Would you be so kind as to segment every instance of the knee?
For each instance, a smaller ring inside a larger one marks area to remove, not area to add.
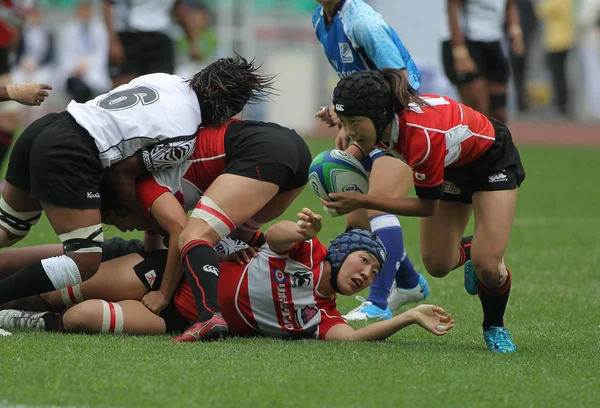
[[[182,250],[190,242],[197,240],[207,241],[212,245],[218,243],[221,237],[215,230],[202,219],[190,218],[186,226],[179,236],[179,249]]]
[[[506,280],[508,273],[502,257],[498,256],[488,256],[484,257],[474,257],[472,261],[476,274],[482,285],[490,289],[497,289],[501,287]]]
[[[452,260],[445,259],[444,257],[438,256],[434,254],[422,254],[422,258],[425,268],[431,276],[438,278],[442,278],[446,276],[451,271],[454,266]]]
[[[100,333],[102,326],[102,306],[100,300],[89,300],[75,306],[68,310],[63,317],[63,327],[66,332],[79,333]]]

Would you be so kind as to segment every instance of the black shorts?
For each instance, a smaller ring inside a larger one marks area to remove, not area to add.
[[[226,166],[224,173],[237,175],[263,181],[269,182],[279,186],[279,194],[304,186],[308,180],[308,173],[312,157],[309,149],[304,140],[295,131],[273,123],[253,121],[235,121],[228,126],[225,136]]]
[[[150,291],[156,290],[160,289],[164,273],[167,260],[167,250],[156,250],[158,251],[147,252],[144,256],[143,261],[134,266],[134,270],[139,279],[146,287]],[[167,333],[180,333],[186,330],[192,324],[186,318],[179,314],[174,302],[174,296],[167,306],[159,315],[165,322]]]
[[[13,185],[28,192],[31,198],[65,208],[84,209],[97,209],[101,208],[100,183],[104,169],[100,160],[98,149],[94,140],[84,128],[80,126],[67,111],[59,113],[49,114],[35,121],[27,127],[18,139],[12,151],[7,171],[6,180]]]
[[[513,142],[509,129],[500,121],[490,118],[495,130],[495,141],[486,153],[469,165],[458,168],[446,168],[444,174],[444,192],[442,200],[460,202],[471,205],[473,193],[479,191],[492,191],[511,190],[519,187],[525,178],[525,172],[517,149]]]
[[[10,60],[9,58],[10,52],[9,48],[1,47],[0,48],[0,75],[9,74],[11,70],[10,64]]]
[[[126,75],[132,75],[139,76],[154,73],[164,73],[173,74],[175,67],[173,42],[165,33],[155,32],[120,32],[118,34],[125,53],[125,60],[119,65],[109,64],[109,70],[111,78]]]
[[[466,39],[466,45],[471,56],[477,68],[477,72],[458,77],[454,68],[454,59],[452,53],[452,48],[450,42],[446,41],[442,43],[442,57],[444,68],[446,75],[452,84],[457,85],[465,84],[472,81],[477,78],[482,77],[490,81],[505,84],[508,82],[510,72],[509,61],[502,48],[500,41],[491,42],[471,41]]]
[[[101,246],[102,250],[102,262],[104,262],[127,255],[136,253],[144,257],[145,255],[143,243],[142,241],[136,239],[126,240],[120,237],[113,237],[103,242]]]

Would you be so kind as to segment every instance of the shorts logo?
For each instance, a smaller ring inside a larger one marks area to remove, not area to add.
[[[153,288],[154,283],[156,279],[156,272],[153,270],[150,271],[145,273],[144,275],[147,281],[150,288]]]
[[[280,283],[285,281],[285,274],[280,270],[276,268],[275,267],[274,274],[275,280]]]
[[[309,322],[318,314],[318,310],[314,307],[307,306],[303,308],[302,308],[300,312],[300,316],[303,323],[305,325]]]
[[[415,173],[415,178],[420,181],[422,181],[426,179],[426,175],[423,173],[415,172],[414,175]]]
[[[100,199],[101,197],[99,192],[94,192],[96,193],[91,192],[87,192],[87,198],[90,199]]]
[[[508,178],[505,170],[502,170],[501,172],[488,176],[488,183],[504,182],[508,181]]]
[[[453,182],[448,181],[444,180],[443,185],[443,192],[447,194],[459,195],[461,193],[461,189]]]
[[[210,265],[204,265],[203,270],[206,272],[211,273],[217,276],[219,276],[219,271],[217,267]]]
[[[352,50],[348,43],[338,43],[339,46],[341,59],[343,63],[350,63],[354,62],[352,51]]]

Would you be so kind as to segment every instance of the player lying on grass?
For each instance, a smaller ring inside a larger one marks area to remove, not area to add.
[[[400,69],[415,90],[419,89],[421,79],[419,70],[396,32],[385,21],[381,15],[363,0],[318,0],[319,6],[313,15],[313,24],[317,38],[321,43],[326,56],[340,78],[355,72],[387,67]],[[389,262],[370,288],[368,298],[344,317],[349,320],[384,319],[391,317],[393,311],[409,303],[425,300],[429,293],[429,286],[425,278],[418,273],[405,250],[403,232],[397,216],[374,210],[360,210],[347,214],[346,223],[357,228],[370,229],[378,235],[386,247],[389,258]],[[393,197],[406,197],[412,188],[412,170],[404,163],[382,155],[375,162],[369,155],[360,161],[369,173],[369,193]],[[322,107],[315,115],[332,127],[339,128],[336,140],[336,149],[348,149],[348,139],[333,106]],[[392,183],[386,183],[391,177],[395,178]]]
[[[7,172],[7,182],[0,199],[0,247],[6,247],[24,238],[39,219],[43,210],[64,247],[64,255],[45,259],[30,265],[0,283],[0,302],[63,288],[86,280],[95,273],[101,261],[101,245],[103,240],[101,212],[101,179],[105,176],[127,209],[134,213],[138,205],[135,189],[135,179],[146,174],[179,171],[194,151],[197,130],[200,125],[216,125],[224,123],[240,112],[247,103],[259,100],[271,90],[272,77],[259,75],[255,65],[240,57],[219,59],[187,80],[174,75],[160,74],[145,75],[83,104],[72,101],[64,112],[45,115],[26,128],[13,148]]]
[[[266,242],[250,263],[225,262],[221,263],[221,279],[219,283],[219,301],[231,335],[242,336],[270,336],[288,338],[313,338],[325,340],[382,340],[411,324],[417,324],[436,335],[444,335],[455,326],[452,317],[439,307],[431,305],[420,305],[388,320],[375,323],[357,330],[350,327],[336,309],[336,294],[353,295],[368,287],[385,262],[385,249],[380,240],[366,230],[352,230],[338,235],[328,249],[315,237],[322,227],[322,218],[305,208],[298,216],[299,222],[279,221],[265,231]],[[171,303],[159,316],[152,313],[138,301],[148,289],[148,281],[153,280],[155,285],[160,284],[160,275],[166,260],[164,251],[156,251],[145,255],[132,254],[103,263],[97,275],[82,284],[77,292],[84,293],[91,284],[108,288],[102,297],[113,301],[87,300],[72,307],[61,313],[0,310],[0,325],[5,328],[29,327],[80,333],[106,333],[157,334],[182,331],[189,323],[197,319],[197,311],[192,291],[183,278]],[[114,294],[116,290],[127,294],[129,300],[116,300]],[[60,293],[53,293],[53,298],[60,299]]]
[[[353,193],[331,194],[332,202],[322,200],[324,205],[342,214],[361,208],[371,208],[400,215],[421,217],[421,252],[425,267],[432,276],[442,277],[471,259],[465,266],[465,288],[470,295],[478,294],[482,305],[484,338],[491,351],[505,353],[516,351],[503,320],[511,286],[511,274],[503,262],[515,212],[518,188],[526,176],[509,130],[505,125],[449,98],[437,95],[416,95],[400,70],[384,69],[379,71],[362,72],[340,80],[334,91],[333,103],[347,133],[353,140],[356,156],[360,158],[377,148],[389,152],[413,168],[416,198],[391,198]],[[472,213],[476,219],[472,245],[461,240]]]

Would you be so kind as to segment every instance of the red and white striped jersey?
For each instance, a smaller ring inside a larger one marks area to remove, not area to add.
[[[422,107],[414,105],[398,114],[393,122],[392,137],[388,146],[380,142],[376,147],[404,161],[413,169],[415,189],[419,197],[429,199],[441,198],[445,167],[452,168],[459,168],[471,163],[483,155],[493,145],[495,138],[495,129],[487,117],[465,105],[444,96],[434,95],[422,95],[421,97],[430,105]]]
[[[325,339],[326,334],[334,325],[346,323],[336,308],[336,295],[326,296],[320,294],[317,289],[322,276],[323,264],[328,250],[316,239],[299,242],[287,253],[276,253],[266,244],[262,247],[262,251],[246,265],[241,265],[231,262],[222,263],[219,285],[219,301],[222,313],[232,335],[255,335],[259,334],[278,337],[309,337]],[[197,320],[197,313],[193,295],[185,279],[180,285],[175,295],[175,303],[179,312],[191,321]]]
[[[197,132],[196,143],[194,153],[187,161],[185,166],[181,168],[168,169],[155,172],[150,176],[137,182],[137,189],[138,199],[143,211],[147,215],[152,204],[160,195],[166,192],[175,193],[180,190],[184,199],[186,210],[193,209],[209,186],[224,170],[226,166],[226,158],[224,141],[226,132],[229,124],[238,119],[233,119],[225,124],[213,127],[200,128]]]

